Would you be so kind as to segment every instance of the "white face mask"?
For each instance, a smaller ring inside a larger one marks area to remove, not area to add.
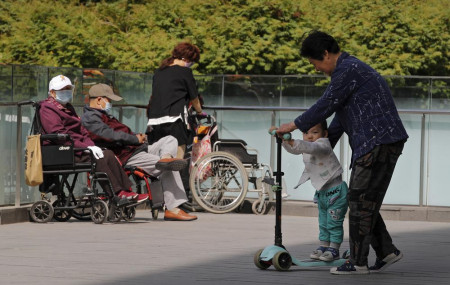
[[[58,90],[60,91],[55,91],[56,95],[56,101],[62,104],[65,104],[71,101],[72,100],[72,96],[73,90]]]
[[[185,67],[189,68],[195,63],[192,62],[185,62]]]
[[[110,113],[110,112],[112,109],[112,103],[109,102],[103,98],[103,100],[104,100],[106,104],[104,108],[103,109],[105,112]]]

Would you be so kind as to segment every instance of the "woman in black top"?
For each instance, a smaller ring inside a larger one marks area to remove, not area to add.
[[[171,135],[178,139],[178,146],[177,158],[184,158],[185,149],[189,138],[186,122],[187,108],[191,102],[196,112],[200,113],[202,110],[198,95],[196,84],[192,71],[190,68],[193,64],[199,61],[200,55],[200,51],[198,47],[189,43],[181,43],[176,46],[172,52],[172,56],[163,60],[160,66],[155,72],[153,78],[152,93],[147,110],[149,131],[148,136],[149,143],[155,142],[164,136]]]

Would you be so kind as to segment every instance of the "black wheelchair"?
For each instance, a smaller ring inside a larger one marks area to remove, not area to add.
[[[95,171],[95,160],[92,152],[88,149],[74,147],[74,143],[69,134],[42,134],[42,127],[39,116],[40,102],[31,102],[35,110],[30,134],[40,134],[41,143],[42,161],[44,181],[39,187],[41,194],[41,200],[34,203],[31,207],[30,212],[30,216],[33,221],[40,223],[45,223],[54,219],[61,222],[68,221],[72,216],[81,220],[86,220],[90,219],[97,224],[101,224],[108,220],[111,222],[118,222],[122,218],[127,221],[134,219],[137,203],[131,203],[118,207],[109,202],[109,199],[105,192],[98,192],[98,181],[105,181],[111,185],[108,177],[106,173]],[[76,183],[80,174],[87,174],[87,186],[82,188],[82,194],[76,198],[74,192]],[[75,157],[76,153],[81,151],[89,151],[91,157],[90,162],[84,163],[75,162]]]

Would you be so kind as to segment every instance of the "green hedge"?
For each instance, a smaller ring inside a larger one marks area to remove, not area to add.
[[[163,58],[167,57],[175,44],[187,39],[202,49],[201,63],[194,68],[198,74],[306,74],[315,73],[312,66],[303,58],[299,57],[299,48],[304,34],[313,29],[320,29],[335,36],[343,49],[365,61],[385,75],[450,75],[449,52],[449,21],[450,9],[448,0],[330,0],[326,1],[320,0],[220,0],[86,1],[64,0],[55,1],[33,0],[5,0],[0,2],[0,63],[71,67],[99,68],[145,72],[153,72]]]

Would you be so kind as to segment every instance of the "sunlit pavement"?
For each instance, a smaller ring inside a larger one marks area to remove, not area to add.
[[[164,221],[161,213],[157,221],[152,220],[150,211],[139,210],[134,221],[99,225],[86,221],[71,220],[67,222],[53,222],[45,224],[21,223],[0,226],[0,284],[201,284],[412,284],[447,284],[450,279],[450,223],[442,223],[407,221],[385,221],[397,247],[404,252],[404,258],[382,273],[356,276],[336,276],[329,274],[328,268],[316,268],[312,269],[293,267],[287,272],[280,272],[271,267],[266,270],[257,269],[253,262],[254,252],[274,243],[274,216],[230,213],[223,214],[197,213],[199,220],[191,222]],[[295,216],[282,216],[283,243],[293,256],[304,260],[317,245],[318,225],[316,218]],[[349,248],[347,234],[341,250]],[[374,263],[373,251],[368,262]]]

